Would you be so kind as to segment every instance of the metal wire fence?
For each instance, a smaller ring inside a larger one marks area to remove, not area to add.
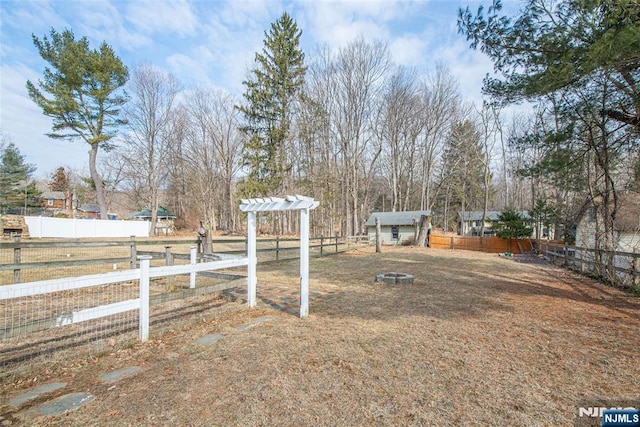
[[[139,280],[129,280],[123,282],[51,292],[32,296],[0,299],[0,377],[36,365],[55,365],[80,354],[87,355],[110,351],[137,339],[139,315],[137,309],[79,323],[71,323],[69,314],[139,298]],[[151,266],[190,264],[192,247],[199,244],[196,240],[132,241],[20,241],[0,242],[0,286],[51,279],[68,278],[135,268],[138,255],[153,255]],[[198,273],[198,292],[190,292],[190,275],[165,276],[151,280],[149,291],[153,308],[151,312],[151,324],[175,323],[177,318],[215,305],[211,296],[204,302],[183,300],[191,296],[217,294],[231,280],[239,278],[245,271],[233,270]],[[299,257],[299,244],[297,239],[260,239],[258,243],[258,262],[268,262]],[[334,238],[312,238],[310,254],[317,256],[341,252],[349,248],[345,240]],[[243,255],[247,249],[245,239],[215,240],[212,245],[216,252]],[[200,244],[199,261],[209,261],[213,255],[204,255]]]

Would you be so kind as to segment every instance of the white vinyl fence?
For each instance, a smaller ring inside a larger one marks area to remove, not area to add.
[[[48,237],[52,238],[127,237],[133,236],[138,237],[149,237],[150,221],[142,221],[107,220],[91,219],[75,219],[25,216],[25,220],[29,228],[29,233],[31,237],[44,238]]]

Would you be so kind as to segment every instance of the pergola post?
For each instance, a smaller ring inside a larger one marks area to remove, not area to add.
[[[308,289],[309,263],[309,212],[318,206],[319,202],[309,197],[295,195],[297,196],[256,198],[252,199],[242,199],[240,210],[247,213],[247,255],[248,259],[247,298],[249,307],[254,307],[256,303],[256,293],[257,283],[256,268],[257,264],[256,247],[256,212],[266,212],[299,210],[301,214],[300,233],[300,317],[304,318],[308,316],[309,309],[308,305],[309,293]]]
[[[308,315],[309,283],[309,209],[301,209],[300,214],[300,318],[306,318]]]
[[[247,213],[247,254],[248,259],[247,282],[247,299],[249,307],[256,307],[256,295],[257,279],[256,268],[257,264],[256,245],[256,212],[251,211]]]

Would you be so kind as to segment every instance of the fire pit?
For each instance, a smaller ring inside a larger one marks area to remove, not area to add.
[[[387,273],[380,273],[376,274],[375,283],[395,284],[413,284],[414,276],[411,274],[389,272]]]

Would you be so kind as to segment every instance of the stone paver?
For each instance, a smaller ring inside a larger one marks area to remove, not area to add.
[[[45,384],[18,396],[9,402],[9,406],[19,406],[24,403],[28,401],[38,397],[44,394],[57,390],[66,386],[66,383],[62,382],[55,382],[53,383]]]
[[[224,338],[223,334],[218,333],[214,333],[216,334],[207,335],[202,337],[195,341],[197,345],[198,344],[203,345],[208,345],[220,340]]]
[[[128,367],[121,369],[108,373],[100,375],[99,378],[102,381],[106,383],[112,383],[120,380],[126,377],[132,376],[141,370],[141,367],[135,366],[131,366],[133,367]]]
[[[65,395],[53,400],[50,402],[35,409],[39,414],[49,416],[62,414],[68,411],[76,409],[82,405],[89,402],[95,398],[91,394],[83,392],[73,393]]]

